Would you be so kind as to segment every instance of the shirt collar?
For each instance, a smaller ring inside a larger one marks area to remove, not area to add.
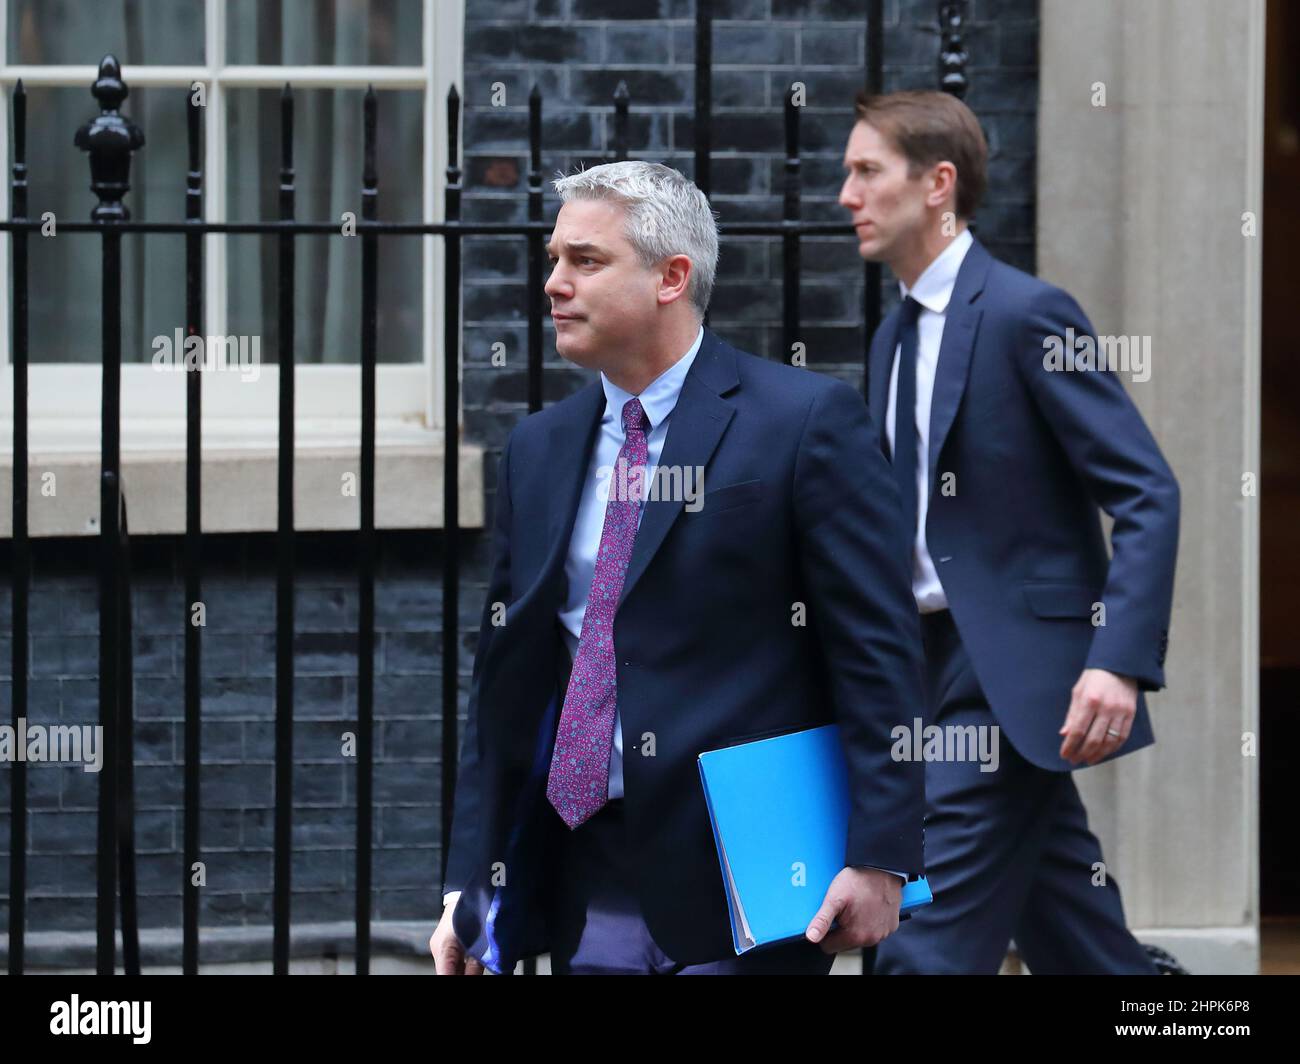
[[[638,396],[651,428],[657,427],[674,409],[683,384],[702,342],[704,330],[701,324],[692,345],[686,354],[652,381]],[[613,383],[601,372],[600,377],[607,401],[605,417],[621,421],[623,406],[635,396]]]
[[[973,241],[973,236],[967,227],[927,266],[910,290],[903,282],[899,281],[900,297],[905,300],[909,295],[926,309],[941,314],[945,313],[953,291],[961,264]]]

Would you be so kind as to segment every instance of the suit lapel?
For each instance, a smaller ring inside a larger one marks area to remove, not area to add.
[[[735,351],[706,329],[697,355],[685,379],[677,402],[671,414],[659,465],[667,467],[706,467],[735,411],[735,406],[720,397],[739,385]],[[684,505],[684,499],[647,499],[633,547],[619,602],[625,601],[655,555]]]
[[[547,461],[549,469],[547,498],[549,550],[538,581],[544,581],[553,573],[557,565],[562,569],[575,523],[578,508],[593,449],[599,432],[606,399],[601,383],[598,379],[575,396],[575,410],[572,416],[552,425],[549,434]]]
[[[973,240],[962,262],[946,312],[936,371],[930,414],[927,488],[933,494],[939,456],[954,420],[966,387],[975,339],[982,310],[972,305],[983,290],[992,258],[978,240]]]

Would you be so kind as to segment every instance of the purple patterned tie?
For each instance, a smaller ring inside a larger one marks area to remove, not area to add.
[[[638,526],[642,479],[648,458],[645,415],[639,399],[632,398],[624,406],[621,414],[626,437],[609,483],[609,495],[597,557],[576,654],[561,713],[547,787],[548,799],[568,826],[575,829],[607,803],[616,705],[616,663],[611,630]],[[625,494],[618,489],[621,483],[628,484]]]

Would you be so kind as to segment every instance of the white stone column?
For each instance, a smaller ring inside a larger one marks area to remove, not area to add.
[[[1243,755],[1243,732],[1258,733],[1258,497],[1243,497],[1243,473],[1259,474],[1260,244],[1265,13],[1263,0],[1088,0],[1042,0],[1038,164],[1038,273],[1076,296],[1099,334],[1151,337],[1151,376],[1144,384],[1125,382],[1180,480],[1183,519],[1164,691],[1150,699],[1157,745],[1116,763],[1075,773],[1094,828],[1121,887],[1130,925],[1143,940],[1169,947],[1193,972],[1255,972],[1258,965],[1258,758]],[[1255,235],[1242,235],[1245,211],[1256,219]]]

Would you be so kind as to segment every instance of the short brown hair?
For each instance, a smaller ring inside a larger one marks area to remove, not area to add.
[[[979,203],[987,185],[987,143],[976,116],[964,102],[945,92],[912,90],[875,95],[860,91],[855,100],[855,118],[872,126],[909,161],[909,176],[916,177],[922,170],[943,161],[952,162],[957,172],[956,213],[959,218],[970,219]]]

